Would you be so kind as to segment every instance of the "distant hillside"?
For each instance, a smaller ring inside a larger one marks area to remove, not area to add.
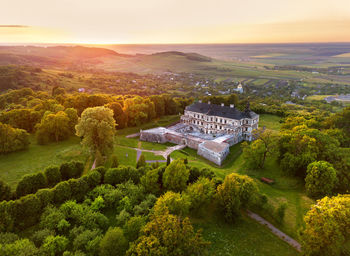
[[[151,54],[154,55],[167,56],[176,55],[183,56],[187,58],[189,60],[203,62],[210,62],[213,60],[209,57],[205,56],[195,53],[186,53],[175,51],[169,51],[167,52],[162,52]]]
[[[119,56],[128,57],[131,55],[120,54],[112,50],[101,48],[88,47],[78,46],[62,46],[48,47],[26,46],[0,46],[0,65],[6,65],[10,64],[21,65],[28,65],[32,64],[42,66],[67,65],[76,62],[81,62],[90,61],[97,58],[108,56]]]

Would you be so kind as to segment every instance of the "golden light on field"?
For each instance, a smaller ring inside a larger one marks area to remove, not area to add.
[[[347,0],[287,0],[283,1],[271,0],[262,1],[258,0],[245,1],[219,0],[215,1],[203,0],[151,0],[147,1],[135,0],[126,1],[106,0],[95,1],[91,0],[59,1],[50,1],[38,0],[34,1],[20,0],[13,0],[8,2],[0,10],[0,43],[78,43],[101,44],[130,43],[257,43],[280,42],[341,42],[350,41],[350,5]],[[26,26],[8,26],[14,24]]]

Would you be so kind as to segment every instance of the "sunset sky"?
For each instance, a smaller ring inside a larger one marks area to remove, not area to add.
[[[75,43],[112,44],[131,43],[135,44],[150,43],[238,43],[303,42],[350,42],[350,4],[348,0],[210,0],[108,0],[1,0],[0,17],[0,43]]]

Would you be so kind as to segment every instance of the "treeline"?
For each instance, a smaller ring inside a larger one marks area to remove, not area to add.
[[[99,106],[104,106],[113,110],[116,125],[116,129],[120,129],[133,126],[138,126],[151,120],[166,115],[171,115],[183,112],[185,107],[193,102],[192,98],[185,98],[173,97],[169,95],[158,95],[147,97],[134,96],[130,95],[122,96],[115,96],[103,94],[90,95],[82,93],[73,95],[67,94],[63,88],[54,87],[50,95],[44,92],[35,92],[28,88],[19,90],[14,90],[0,96],[0,122],[3,128],[8,133],[15,133],[27,138],[27,133],[35,134],[39,144],[43,144],[54,141],[59,141],[64,140],[75,133],[75,127],[82,112],[87,108]],[[11,140],[0,138],[0,153],[6,153],[25,148],[26,143],[22,143],[20,147],[16,145],[8,145],[19,140]],[[11,128],[21,129],[25,131],[14,130]]]

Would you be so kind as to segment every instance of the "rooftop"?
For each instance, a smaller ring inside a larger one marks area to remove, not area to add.
[[[238,109],[227,106],[223,106],[214,104],[211,104],[198,102],[193,104],[186,107],[185,110],[204,114],[211,116],[216,116],[238,120],[246,118],[252,118],[257,116],[257,114],[249,109],[247,109],[243,112],[238,110]]]
[[[226,150],[229,146],[230,145],[224,142],[220,143],[212,141],[205,141],[204,143],[203,141],[203,146],[208,149],[214,152],[219,153],[225,150]]]

